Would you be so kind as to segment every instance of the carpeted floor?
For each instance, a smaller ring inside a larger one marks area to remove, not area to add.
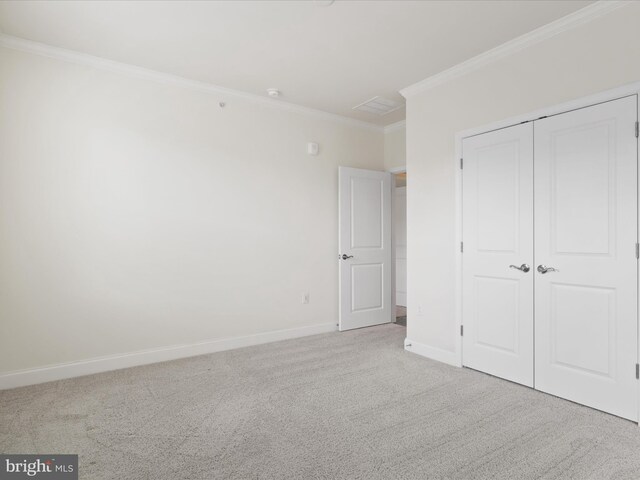
[[[640,479],[640,429],[636,424],[473,371],[447,366],[403,351],[404,328],[394,324],[342,333],[333,333],[0,392],[0,451],[7,453],[79,453],[81,479],[541,479]]]

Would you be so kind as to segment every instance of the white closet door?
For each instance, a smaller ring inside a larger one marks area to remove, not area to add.
[[[463,172],[463,239],[464,243],[463,264],[463,365],[529,386],[533,386],[533,151],[532,124],[528,123],[464,139],[463,144],[464,167]]]
[[[536,256],[535,287],[535,385],[537,389],[632,420],[638,419],[636,367],[637,357],[637,264],[635,250],[637,238],[637,146],[635,131],[637,98],[632,96],[555,116],[535,122],[535,252]],[[557,269],[541,273],[545,266]]]

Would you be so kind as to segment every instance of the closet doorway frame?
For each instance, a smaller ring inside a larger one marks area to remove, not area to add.
[[[455,259],[455,325],[456,338],[454,354],[447,363],[463,368],[462,323],[462,266],[463,254],[461,250],[463,229],[462,216],[462,175],[463,153],[462,144],[464,139],[470,137],[509,127],[526,122],[537,120],[543,117],[556,115],[637,94],[636,103],[637,112],[640,116],[640,81],[629,84],[552,106],[543,108],[481,126],[460,131],[455,134],[455,214],[455,241],[454,245]],[[637,309],[637,324],[638,348],[640,351],[640,309]],[[640,229],[640,191],[637,196],[638,201],[637,210],[638,218],[637,228]],[[638,284],[637,298],[640,303],[640,278]],[[640,352],[636,352],[638,362],[640,362]],[[640,414],[640,396],[639,394],[638,410]],[[640,164],[638,163],[638,174],[640,178]],[[638,184],[640,189],[640,179]]]

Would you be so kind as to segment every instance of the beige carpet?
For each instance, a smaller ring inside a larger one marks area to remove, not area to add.
[[[333,333],[13,390],[0,392],[0,450],[5,453],[79,453],[81,479],[563,479],[640,479],[640,429],[636,424],[482,374],[430,361],[402,350],[405,328],[392,324],[344,333]]]

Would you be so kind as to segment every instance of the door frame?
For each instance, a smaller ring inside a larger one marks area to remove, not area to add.
[[[396,244],[395,237],[396,239],[395,222],[395,204],[396,194],[395,196],[396,183],[395,174],[407,172],[406,166],[401,166],[388,169],[387,172],[392,173],[392,178],[391,182],[392,187],[391,204],[391,233],[392,237],[391,246],[392,250],[391,265],[391,276],[392,274],[391,287],[392,291],[391,296],[392,311],[391,316],[391,322],[395,324],[396,312]]]
[[[537,120],[542,117],[556,115],[633,95],[638,95],[636,107],[638,112],[640,105],[640,81],[615,88],[552,106],[539,109],[481,126],[460,131],[455,134],[455,155],[454,159],[455,177],[455,242],[453,246],[455,259],[455,320],[456,336],[454,358],[453,365],[463,367],[463,354],[461,328],[462,324],[462,266],[463,254],[460,249],[463,236],[462,211],[462,177],[461,160],[463,156],[462,142],[466,138],[513,126],[525,122]],[[640,230],[640,191],[637,196],[638,202],[637,210],[638,214],[637,226]],[[640,350],[640,328],[639,319],[636,318],[638,341],[638,350]],[[640,303],[640,279],[639,277],[637,297]],[[636,352],[636,362],[640,363],[640,352]],[[638,411],[640,414],[640,397],[639,395]],[[640,178],[638,184],[640,190]]]

